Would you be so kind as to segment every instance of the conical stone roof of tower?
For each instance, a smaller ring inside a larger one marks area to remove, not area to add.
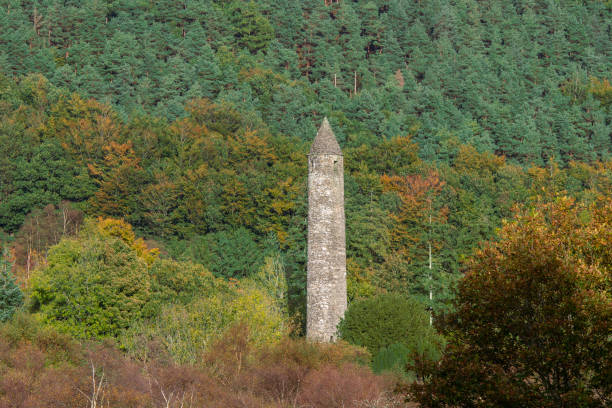
[[[324,154],[337,155],[342,155],[342,152],[333,132],[327,119],[325,117],[311,146],[310,155]]]

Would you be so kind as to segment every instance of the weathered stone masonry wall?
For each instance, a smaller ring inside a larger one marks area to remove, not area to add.
[[[346,281],[346,258],[343,169],[343,155],[314,153],[309,154],[309,168],[308,187],[309,197],[308,232],[307,319],[307,338],[316,341],[334,341],[337,336],[337,325],[343,316],[347,306]]]

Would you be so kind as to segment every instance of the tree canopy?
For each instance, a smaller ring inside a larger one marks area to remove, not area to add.
[[[146,3],[129,0],[106,2],[93,1],[60,3],[50,0],[41,0],[34,5],[20,0],[4,0],[0,12],[0,23],[5,30],[0,35],[0,71],[10,78],[38,72],[44,75],[55,85],[109,103],[124,117],[147,113],[173,120],[186,115],[185,102],[198,97],[229,104],[267,123],[273,132],[309,139],[324,114],[345,123],[339,137],[359,132],[390,137],[406,134],[418,122],[415,139],[423,156],[429,160],[444,160],[439,150],[450,134],[485,151],[504,155],[512,162],[544,164],[551,159],[558,161],[608,159],[610,155],[610,31],[611,9],[608,1],[493,1],[482,3],[473,0],[414,2],[408,0],[335,2],[317,0],[297,1],[195,1]]]
[[[536,210],[524,210],[502,228],[499,240],[485,245],[468,264],[465,277],[460,283],[454,311],[441,320],[440,327],[449,340],[449,345],[439,365],[425,364],[423,385],[413,386],[424,407],[494,407],[499,406],[550,407],[569,406],[608,407],[612,398],[609,361],[612,357],[610,330],[612,326],[612,288],[610,280],[612,269],[612,234],[609,226],[612,219],[612,202],[608,199],[591,206],[581,205],[566,197],[561,198]]]

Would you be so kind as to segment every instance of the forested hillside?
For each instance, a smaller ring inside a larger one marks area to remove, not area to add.
[[[322,115],[328,115],[342,141],[371,137],[391,137],[413,132],[423,158],[444,161],[441,145],[453,136],[480,149],[505,156],[512,162],[543,165],[551,159],[558,161],[607,159],[610,155],[609,86],[612,48],[610,4],[603,1],[548,0],[494,1],[387,1],[181,1],[26,1],[2,0],[0,10],[0,68],[9,78],[35,72],[43,74],[55,85],[112,105],[123,119],[148,114],[172,120],[186,115],[185,103],[194,98],[207,98],[234,108],[268,124],[271,131],[310,140]]]
[[[459,264],[481,240],[489,239],[515,203],[537,202],[564,190],[587,199],[610,192],[612,25],[610,5],[600,1],[442,2],[381,1],[377,2],[131,2],[3,2],[0,12],[1,122],[2,169],[0,227],[26,249],[17,264],[29,270],[34,248],[39,257],[60,237],[33,245],[26,236],[45,205],[76,208],[85,214],[123,218],[171,256],[200,262],[218,276],[242,278],[259,268],[266,254],[281,254],[297,309],[304,290],[306,152],[320,119],[327,114],[346,154],[346,197],[351,297],[370,294],[380,289],[408,291],[424,297],[432,284],[440,294],[433,303],[445,300],[448,285],[458,277]],[[433,246],[434,282],[428,282],[428,244]]]
[[[112,367],[136,371],[158,364],[205,365],[215,379],[214,385],[198,370],[193,383],[228,387],[246,398],[287,406],[289,398],[319,407],[298,385],[307,377],[311,388],[338,379],[346,361],[366,360],[381,368],[391,360],[414,365],[406,350],[439,359],[444,340],[430,328],[426,309],[461,321],[454,290],[466,269],[479,270],[473,259],[483,241],[521,240],[507,220],[515,219],[527,235],[530,208],[551,208],[576,223],[588,237],[588,222],[606,225],[610,212],[596,211],[612,193],[612,2],[596,0],[462,0],[282,1],[0,0],[0,320],[6,320],[23,305],[14,322],[0,328],[8,346],[0,345],[0,371],[22,379],[20,356],[34,346],[46,370],[55,370],[55,357],[81,373],[87,347],[73,340],[113,339],[136,364],[106,353]],[[373,323],[381,320],[375,308],[397,303],[397,296],[412,297],[405,307],[421,330],[404,343],[382,341],[365,356],[345,345],[322,350],[286,338],[301,333],[305,313],[308,149],[323,118],[328,117],[344,153],[348,296]],[[355,367],[346,389],[359,389],[362,383],[375,384],[369,397],[394,387]],[[274,391],[288,374],[297,388],[279,396],[271,392],[259,366],[275,366]],[[161,402],[161,394],[147,393],[143,377],[134,377],[133,395]],[[604,231],[596,255],[585,255],[585,265],[606,264]],[[218,395],[219,406],[227,406],[236,393],[225,390]],[[442,366],[462,379],[462,362]],[[465,355],[453,328],[443,332]],[[447,387],[443,382],[419,390],[424,395]],[[53,343],[74,347],[57,358]],[[534,216],[544,232],[553,220]],[[167,372],[158,372],[160,381],[179,381]],[[8,385],[0,381],[0,407]],[[287,352],[295,358],[285,365],[280,356]],[[250,359],[241,373],[243,351]],[[37,386],[46,387],[44,370]]]

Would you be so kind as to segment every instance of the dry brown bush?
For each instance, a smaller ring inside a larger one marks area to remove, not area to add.
[[[23,403],[23,408],[78,408],[85,407],[86,401],[85,397],[78,392],[78,388],[87,386],[87,382],[84,374],[84,370],[80,367],[62,367],[60,368],[48,367],[41,372],[37,377],[29,394],[27,400]]]
[[[308,407],[329,408],[349,407],[354,408],[362,406],[364,402],[379,400],[385,393],[389,385],[385,383],[384,378],[374,375],[368,368],[348,363],[340,367],[328,365],[312,371],[305,378],[297,399],[300,406]]]
[[[338,366],[348,362],[366,362],[370,360],[370,354],[363,348],[353,346],[341,341],[337,343],[330,344],[322,343],[315,343],[300,339],[287,338],[279,343],[260,351],[258,357],[262,364],[286,363],[290,363],[305,367],[309,369],[313,369],[323,365],[330,364]]]
[[[254,392],[268,400],[283,406],[294,406],[297,402],[297,398],[302,384],[309,370],[305,367],[289,362],[285,364],[281,363],[253,369],[250,373],[255,380]]]
[[[352,363],[368,356],[362,350],[343,344],[323,345],[310,343],[299,339],[286,339],[261,351],[250,347],[248,327],[241,324],[230,329],[202,358],[199,366],[176,365],[165,358],[136,361],[126,356],[111,342],[80,344],[67,337],[25,320],[11,323],[16,327],[0,327],[0,408],[192,408],[297,407],[306,408],[331,407],[378,408],[399,406],[388,392],[393,386],[393,382],[373,374],[367,367]]]

